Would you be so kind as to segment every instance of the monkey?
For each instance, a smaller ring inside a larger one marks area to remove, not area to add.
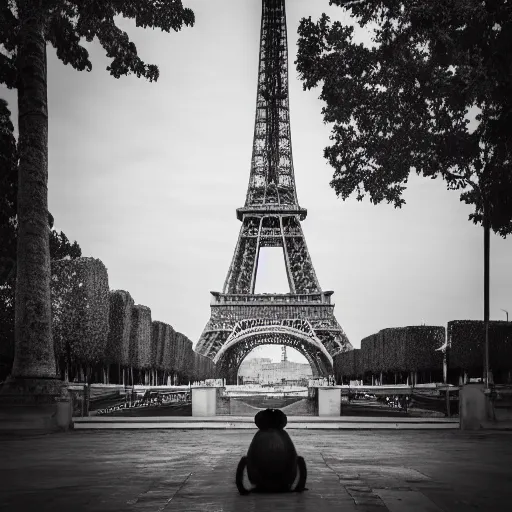
[[[246,495],[252,492],[268,493],[273,492],[301,492],[306,490],[307,469],[304,457],[298,456],[294,445],[289,435],[284,429],[287,423],[287,418],[285,413],[278,409],[268,409],[257,412],[254,420],[259,430],[254,436],[248,450],[247,455],[242,457],[237,467],[235,482],[240,495]]]

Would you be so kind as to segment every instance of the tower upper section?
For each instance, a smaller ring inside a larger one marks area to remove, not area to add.
[[[254,136],[250,176],[245,205],[237,210],[237,215],[240,221],[245,213],[257,213],[270,212],[299,214],[303,220],[308,212],[299,206],[296,191],[293,163],[289,111],[288,66],[288,57],[285,0],[262,0],[262,11],[258,82]]]

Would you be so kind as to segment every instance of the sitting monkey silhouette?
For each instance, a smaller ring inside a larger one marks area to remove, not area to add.
[[[286,414],[277,409],[267,409],[256,413],[255,422],[259,430],[254,436],[247,453],[239,462],[236,473],[236,483],[239,493],[243,495],[253,492],[304,492],[307,476],[307,469],[303,457],[297,455],[294,444],[288,434],[284,429],[287,423]]]

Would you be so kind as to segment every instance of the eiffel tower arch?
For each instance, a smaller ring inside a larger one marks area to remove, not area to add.
[[[296,349],[305,356],[311,366],[314,376],[325,376],[333,373],[332,357],[340,352],[353,349],[333,313],[334,306],[331,302],[332,291],[322,291],[315,272],[300,223],[307,217],[307,210],[299,206],[296,190],[292,154],[289,109],[288,82],[288,57],[285,0],[262,0],[259,67],[253,148],[249,181],[245,205],[237,210],[237,218],[242,223],[234,255],[225,280],[222,293],[212,291],[211,316],[196,346],[196,351],[215,360],[218,376],[226,378],[228,383],[235,383],[239,366],[248,353],[259,345],[268,344],[286,345]],[[259,252],[262,247],[282,247],[290,294],[254,294]]]

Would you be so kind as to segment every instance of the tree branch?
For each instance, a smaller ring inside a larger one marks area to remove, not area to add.
[[[441,171],[442,175],[443,174],[454,180],[460,180],[464,181],[469,185],[476,191],[480,192],[478,185],[471,181],[468,177],[459,175],[446,170]]]

